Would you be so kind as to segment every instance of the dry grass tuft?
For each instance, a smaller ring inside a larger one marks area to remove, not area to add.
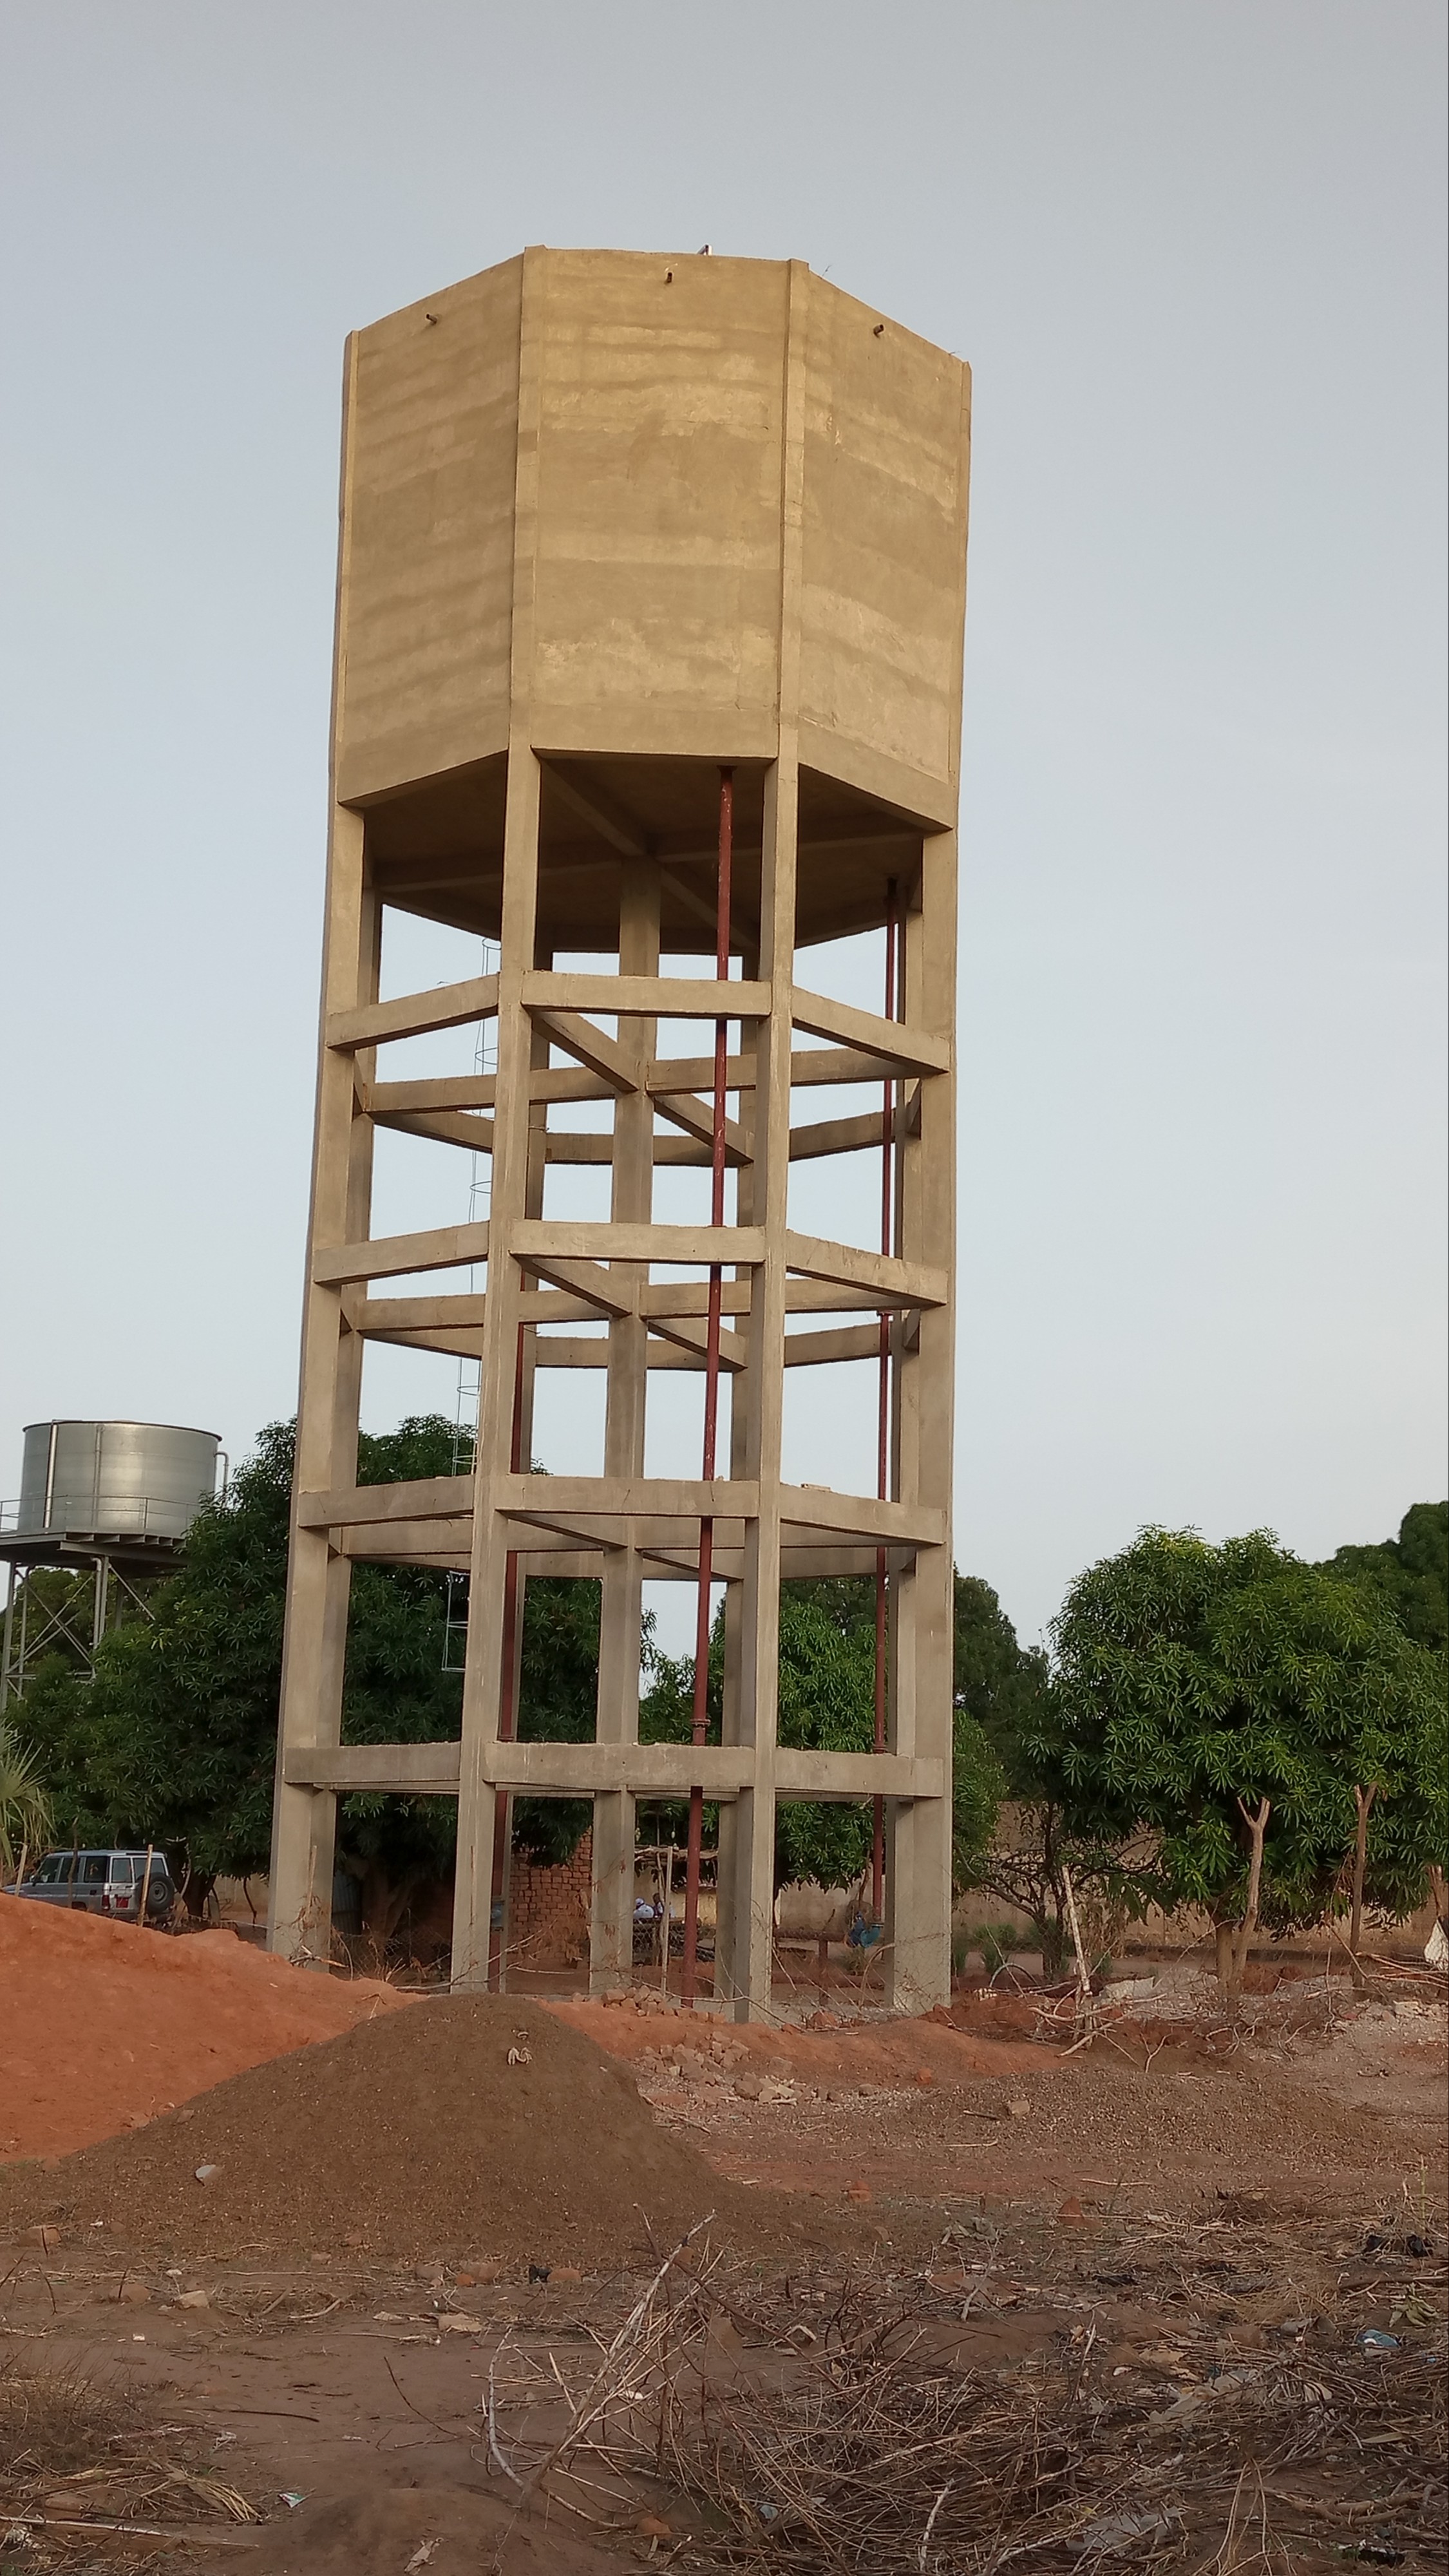
[[[1124,2222],[1110,2248],[1099,2238],[1089,2259],[1040,2244],[1038,2265],[1003,2262],[998,2287],[944,2295],[941,2272],[904,2285],[866,2272],[833,2287],[825,2310],[689,2244],[666,2262],[605,2351],[499,2352],[486,2398],[490,2462],[523,2501],[546,2497],[604,2528],[636,2527],[643,2489],[690,2499],[689,2533],[674,2514],[670,2568],[823,2576],[990,2576],[1019,2560],[1050,2576],[1117,2576],[1117,2570],[1172,2569],[1189,2576],[1291,2576],[1348,2563],[1437,2570],[1446,2515],[1443,2266],[1330,2245],[1323,2229],[1258,2217],[1191,2227]],[[965,2359],[961,2321],[1034,2306],[1045,2311],[1035,2349],[982,2367]],[[1125,2364],[1094,2281],[1140,2282],[1145,2304],[1171,2321],[1163,2340]],[[1236,2281],[1242,2317],[1278,2316],[1237,2348],[1221,2331]],[[1398,2303],[1394,2346],[1364,2348],[1365,2319]]]
[[[87,2471],[115,2438],[123,2436],[134,2420],[135,2408],[117,2391],[103,2390],[85,2378],[49,2373],[23,2373],[13,2365],[0,2372],[0,2499],[9,2504],[16,2486],[69,2477]]]
[[[0,2546],[12,2544],[24,2552],[24,2564],[38,2572],[53,2565],[76,2568],[76,2539],[128,2530],[141,2536],[175,2532],[261,2521],[261,2515],[244,2494],[183,2457],[193,2437],[176,2427],[156,2425],[135,2395],[76,2375],[22,2371],[13,2365],[0,2372]]]

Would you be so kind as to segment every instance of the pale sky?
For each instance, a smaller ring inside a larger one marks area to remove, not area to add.
[[[346,330],[534,242],[794,256],[966,359],[976,380],[962,812],[961,1234],[956,1551],[1034,1639],[1077,1570],[1154,1520],[1221,1534],[1266,1524],[1306,1555],[1391,1533],[1409,1502],[1444,1493],[1444,46],[1442,0],[669,0],[531,0],[6,0],[0,11],[0,253],[4,262],[4,1245],[0,1343],[0,1494],[18,1490],[21,1425],[49,1414],[138,1416],[216,1428],[233,1454],[294,1401],[316,1027],[341,344]],[[369,1375],[373,1427],[452,1388]]]

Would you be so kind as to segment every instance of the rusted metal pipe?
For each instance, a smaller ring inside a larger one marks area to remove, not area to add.
[[[702,1746],[708,1738],[708,1664],[712,1577],[713,1517],[704,1516],[700,1525],[695,1661],[691,1742]],[[712,1482],[716,1471],[722,1284],[722,1263],[710,1265],[707,1302],[702,1478]],[[694,2004],[697,1979],[698,1912],[704,1795],[698,1784],[690,1792],[686,1869],[682,1996],[687,2007]],[[716,976],[722,984],[729,978],[733,812],[733,770],[721,768],[720,785],[716,920]],[[725,1216],[728,1018],[718,1017],[715,1024],[712,1146],[711,1227],[723,1228]]]
[[[886,1549],[876,1551],[874,1698],[874,1751],[884,1753],[887,1745],[887,1635],[888,1577]],[[879,1319],[877,1490],[879,1499],[888,1499],[890,1478],[890,1413],[891,1329],[889,1312],[882,1312]],[[881,1252],[890,1256],[893,1234],[894,1168],[893,1139],[894,1084],[888,1080],[883,1087],[881,1202]],[[893,879],[888,888],[885,928],[885,1017],[897,1017],[897,926],[896,885]],[[884,1873],[884,1801],[878,1794],[872,1802],[871,1908],[877,1925],[882,1921]]]
[[[488,1989],[495,1992],[501,1989],[504,1927],[501,1918],[506,1882],[512,1799],[505,1793],[495,1797],[488,1947]],[[516,1731],[515,1676],[517,1661],[519,1578],[517,1551],[506,1555],[503,1615],[498,1736],[501,1742],[512,1742]],[[523,1430],[526,1326],[518,1327],[510,1454],[511,1473],[520,1473]]]

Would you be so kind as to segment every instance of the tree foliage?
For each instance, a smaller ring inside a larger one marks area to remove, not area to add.
[[[151,1595],[152,1622],[135,1622],[101,1642],[93,1685],[58,1663],[41,1670],[26,1692],[25,1714],[52,1789],[59,1832],[85,1841],[158,1842],[205,1882],[224,1870],[244,1874],[265,1867],[269,1833],[290,1471],[290,1443],[277,1425],[260,1440],[256,1455],[233,1477],[229,1494],[194,1522],[182,1568]]]
[[[189,1865],[199,1891],[220,1874],[244,1875],[267,1868],[281,1660],[293,1443],[291,1424],[266,1428],[225,1495],[193,1524],[180,1570],[152,1596],[152,1622],[134,1622],[102,1642],[91,1686],[59,1663],[37,1674],[26,1695],[25,1713],[64,1835],[162,1844]],[[446,1668],[447,1577],[428,1568],[358,1565],[353,1572],[344,1686],[343,1739],[354,1743],[451,1740],[461,1732],[461,1674]],[[519,1733],[562,1734],[592,1715],[598,1632],[597,1584],[550,1582],[527,1586]],[[446,1874],[452,1859],[456,1821],[451,1800],[354,1795],[340,1802],[339,1847],[380,1909],[399,1885]],[[453,1473],[456,1431],[443,1417],[423,1415],[359,1443],[359,1480],[367,1484]],[[551,1816],[536,1825],[520,1801],[520,1836],[559,1831]]]
[[[1162,1901],[1199,1903],[1222,1925],[1241,1920],[1248,1898],[1254,1818],[1267,1802],[1259,1902],[1263,1920],[1279,1931],[1321,1920],[1355,1839],[1354,1784],[1378,1784],[1368,1852],[1368,1900],[1395,1915],[1410,1910],[1446,1840],[1445,1703],[1440,1659],[1410,1637],[1373,1587],[1303,1564],[1262,1531],[1213,1547],[1195,1533],[1146,1528],[1128,1549],[1088,1570],[1072,1587],[1054,1630],[1056,1672],[1046,1723],[1024,1748],[1076,1832],[1108,1845],[1147,1827],[1156,1839],[1154,1871]]]
[[[837,1752],[870,1751],[875,1740],[875,1586],[869,1578],[788,1579],[780,1589],[778,1741],[792,1749]],[[953,1848],[959,1878],[991,1837],[1004,1775],[976,1709],[993,1707],[1000,1674],[976,1637],[977,1593],[996,1605],[987,1585],[973,1586],[963,1615],[958,1576],[957,1659],[961,1668],[964,1633],[968,1679],[957,1691],[955,1704]],[[873,1824],[870,1804],[781,1800],[777,1808],[775,1885],[813,1879],[826,1886],[850,1886],[870,1864]],[[651,1686],[640,1709],[644,1740],[688,1741],[692,1713],[694,1660],[653,1657]],[[719,1740],[724,1663],[724,1614],[721,1606],[711,1628],[708,1702],[711,1740]]]
[[[1029,1916],[1049,1976],[1063,1966],[1068,1948],[1068,1872],[1083,1913],[1142,1912],[1150,1898],[1119,1839],[1073,1831],[1043,1752],[1055,1734],[1052,1684],[1047,1655],[1039,1648],[1022,1648],[994,1590],[984,1580],[957,1574],[955,1590],[955,1668],[957,1709],[975,1720],[999,1770],[1001,1811],[975,1839],[957,1843],[957,1885],[986,1889]]]
[[[981,1578],[956,1574],[954,1581],[954,1695],[957,1711],[975,1722],[998,1759],[1009,1788],[1023,1742],[1038,1718],[1050,1687],[1047,1657],[1041,1649],[1023,1649],[994,1589]]]
[[[1449,1652],[1449,1502],[1416,1503],[1404,1516],[1397,1539],[1375,1545],[1344,1545],[1320,1571],[1367,1586],[1389,1607],[1409,1637],[1440,1654]]]
[[[17,1871],[22,1853],[28,1850],[33,1857],[45,1844],[54,1829],[50,1800],[41,1780],[36,1752],[6,1724],[0,1721],[0,1877]]]
[[[529,1577],[526,1586],[517,1734],[524,1741],[585,1742],[593,1740],[596,1725],[602,1586],[588,1577]],[[568,1861],[592,1823],[592,1805],[588,1800],[519,1798],[514,1803],[514,1841],[543,1863]],[[646,1614],[646,1651],[653,1617]]]

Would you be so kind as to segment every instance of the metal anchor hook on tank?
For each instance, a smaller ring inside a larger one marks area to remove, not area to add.
[[[592,1804],[590,1986],[604,1992],[632,1977],[637,1802],[686,1810],[684,1986],[691,1999],[742,2019],[771,2013],[776,1814],[782,1800],[851,1801],[871,1816],[885,2000],[926,2009],[949,1991],[956,843],[969,416],[967,369],[793,262],[535,249],[354,334],[347,346],[327,930],[269,1934],[286,1955],[325,1958],[337,1797],[352,1790],[458,1801],[452,1984],[507,1983],[513,1799],[584,1799]],[[352,1564],[420,1565],[468,1576],[461,1742],[344,1745],[340,1712]],[[777,1737],[780,1581],[845,1578],[873,1585],[879,1606],[875,1702],[855,1751],[800,1751]],[[469,1474],[359,1488],[355,1447],[364,1351],[376,1338],[476,1365],[480,1427]],[[519,1667],[528,1583],[559,1575],[600,1584],[597,1711],[587,1742],[520,1741]],[[487,1215],[391,1237],[371,1229],[371,1145],[377,1127],[488,1157]],[[692,1586],[698,1656],[688,1742],[639,1743],[644,1583]],[[496,970],[381,1000],[381,925],[393,908],[496,942]],[[602,1371],[605,1409],[599,1472],[530,1474],[539,1370]],[[867,1472],[858,1493],[787,1480],[804,1388],[827,1385],[831,1424],[858,1409]],[[702,1380],[700,1475],[646,1473],[646,1424],[668,1420],[679,1370]],[[866,931],[888,948],[885,991],[844,1004],[817,990],[811,953]],[[391,1050],[428,1030],[492,1028],[490,1070],[421,1080]],[[878,1209],[844,1163],[822,1231],[791,1223],[790,1176],[861,1152],[879,1157]],[[556,1212],[571,1165],[608,1169],[608,1215]],[[709,1175],[709,1223],[665,1217],[674,1166]],[[722,1593],[725,1662],[718,1720],[708,1697],[709,1640]],[[700,1929],[709,1860],[716,1880],[713,1961]]]

